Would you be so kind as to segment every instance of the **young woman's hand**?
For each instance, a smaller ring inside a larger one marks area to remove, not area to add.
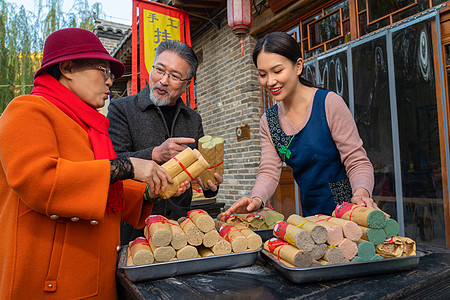
[[[363,188],[358,188],[353,196],[351,201],[352,203],[357,205],[366,206],[366,207],[382,211],[374,201],[371,197],[370,199],[369,193]],[[385,213],[387,217],[390,217],[390,215],[384,212],[382,213]]]
[[[257,210],[261,208],[263,204],[263,202],[261,198],[257,197],[250,198],[245,196],[241,198],[232,205],[228,210],[224,212],[224,215],[227,216],[233,214],[240,214],[249,213]]]

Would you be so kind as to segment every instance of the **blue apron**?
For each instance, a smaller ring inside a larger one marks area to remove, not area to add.
[[[345,167],[341,161],[340,154],[332,138],[326,117],[325,106],[325,98],[329,91],[318,89],[315,94],[310,118],[304,128],[294,135],[289,136],[284,133],[279,123],[277,104],[266,110],[266,115],[272,140],[280,157],[293,171],[294,178],[300,188],[300,193],[303,216],[308,216],[316,214],[325,214],[330,215],[337,205],[345,201],[351,203],[352,192],[349,180],[346,174]]]

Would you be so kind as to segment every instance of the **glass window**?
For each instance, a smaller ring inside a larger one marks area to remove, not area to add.
[[[343,25],[343,29],[345,42],[349,42],[351,40],[350,27],[350,22],[351,21],[347,20],[342,23]]]
[[[360,12],[366,9],[366,0],[358,0],[358,12]]]
[[[343,37],[336,39],[326,44],[327,50],[329,50],[340,45],[345,43],[345,38]]]
[[[389,89],[386,40],[385,36],[379,38],[363,44],[352,49],[353,82],[354,90],[354,101],[355,105],[354,114],[356,124],[368,156],[374,167],[375,183],[373,193],[373,197],[381,209],[390,214],[392,218],[397,219],[395,180],[394,179],[394,167],[392,133],[391,116],[389,96]]]
[[[410,5],[415,4],[416,0],[404,0],[388,1],[372,0],[368,0],[369,22],[372,22],[387,16],[390,14],[402,9]]]
[[[324,18],[320,19],[320,20],[309,25],[309,33],[310,47],[311,49],[330,40],[340,36],[341,35],[340,16],[340,11],[338,10],[330,14]]]
[[[393,23],[397,22],[401,20],[409,17],[421,11],[423,11],[418,7],[420,6],[413,6],[401,11],[398,13],[393,15],[392,17]]]
[[[322,17],[322,12],[320,12],[315,15],[307,19],[302,21],[302,32],[303,38],[307,38],[308,36],[308,24],[312,23],[313,21],[317,20]]]
[[[367,17],[366,12],[364,12],[358,16],[359,30],[359,36],[361,36],[365,35],[369,32],[367,26]]]
[[[368,26],[367,27],[367,33],[369,33],[377,30],[390,25],[390,19],[388,18],[382,20],[372,24]]]
[[[304,51],[304,59],[306,59],[318,54],[322,53],[326,50],[324,50],[324,46],[320,46],[320,47],[310,51],[306,49]],[[307,44],[306,45],[307,47]]]
[[[304,69],[301,76],[310,82],[315,86],[319,86],[318,85],[316,81],[316,69],[314,63],[305,63],[303,67]]]
[[[436,89],[434,75],[432,42],[430,20],[407,27],[392,34],[393,44],[395,79],[397,103],[401,166],[405,228],[405,234],[419,242],[445,246],[445,235],[441,161],[440,152],[438,115],[436,99]]]
[[[397,22],[426,10],[434,6],[446,2],[441,0],[437,1],[423,0],[400,0],[396,1],[378,0],[367,0],[368,5],[366,7],[366,0],[358,0],[358,19],[359,37]]]
[[[307,19],[301,21],[300,25],[302,34],[301,40],[303,51],[303,56],[305,59],[313,56],[342,44],[351,40],[350,29],[350,13],[348,0],[344,0],[323,9]]]
[[[447,0],[433,0],[432,2],[433,6],[439,5],[445,2],[447,2]]]
[[[351,41],[350,24],[352,19],[356,19],[358,29],[356,35],[358,38],[429,9],[432,7],[447,2],[444,0],[400,0],[396,1],[386,0],[357,0],[357,13],[354,15],[350,15],[349,0],[343,0],[322,9],[318,9],[313,15],[299,21],[300,25],[299,32],[303,34],[300,36],[303,53],[305,59],[313,56],[347,42]]]
[[[297,42],[298,44],[300,41],[299,27],[298,25],[286,31],[286,33],[290,34]]]
[[[324,15],[327,15],[332,12],[340,8],[342,9],[342,14],[343,12],[342,18],[344,19],[349,18],[349,7],[348,0],[345,1],[329,7],[324,10]]]
[[[449,67],[450,65],[450,45],[448,44],[446,45],[445,46],[446,62],[447,67]]]
[[[319,77],[320,79],[319,86],[325,89],[333,91],[342,97],[348,106],[348,89],[347,58],[347,54],[345,50],[334,55],[318,61],[319,69]]]

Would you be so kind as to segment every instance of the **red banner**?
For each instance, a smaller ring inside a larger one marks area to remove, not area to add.
[[[147,84],[154,60],[156,47],[162,42],[169,40],[177,40],[185,43],[191,46],[188,12],[170,6],[155,2],[144,0],[133,0],[132,47],[132,94],[136,94],[138,90],[138,39],[139,41],[140,75],[140,91]],[[190,86],[191,109],[195,104],[194,97],[194,84],[192,80]],[[186,92],[182,97],[186,104]],[[139,39],[138,38],[138,22],[139,24]],[[136,21],[139,14],[139,22]]]

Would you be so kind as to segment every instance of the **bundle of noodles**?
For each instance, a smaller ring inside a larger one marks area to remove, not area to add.
[[[312,238],[316,244],[321,244],[325,243],[328,239],[328,233],[326,229],[326,228],[296,214],[293,214],[288,217],[287,222],[295,226],[305,230],[309,232]]]
[[[243,235],[246,236],[248,244],[248,249],[253,251],[258,249],[261,247],[262,243],[262,238],[257,234],[248,228],[241,224],[236,223],[238,224],[233,225],[239,230],[240,230]]]
[[[273,230],[273,235],[295,246],[301,250],[311,251],[315,244],[314,240],[311,237],[309,232],[294,226],[284,221],[278,221]]]
[[[243,224],[243,222],[235,215],[224,215],[224,213],[220,213],[217,217],[215,221],[215,225],[217,230],[219,230],[221,226],[225,224],[229,224],[233,225],[237,223],[241,223],[247,227],[249,227],[245,224]]]
[[[387,217],[382,211],[358,205],[353,204],[348,202],[345,202],[336,206],[336,208],[332,214],[335,217],[347,220],[353,221],[359,225],[378,229],[382,229],[386,224]]]
[[[281,261],[285,261],[292,265],[296,267],[303,268],[309,267],[312,265],[313,261],[312,257],[309,251],[304,250],[300,250],[294,246],[293,246],[286,242],[277,238],[271,238],[264,243],[264,249],[269,252],[273,254],[277,259]]]
[[[276,223],[284,220],[284,215],[273,210],[268,208],[263,208],[262,211],[259,212],[259,214],[263,219],[268,228],[266,229],[273,229]]]
[[[375,245],[371,242],[362,239],[357,242],[358,247],[358,251],[357,256],[355,256],[352,260],[352,262],[361,262],[377,260],[382,259],[382,256],[375,254]]]
[[[237,223],[241,223],[247,227],[253,230],[260,230],[273,229],[276,223],[284,220],[284,215],[273,210],[268,208],[263,208],[260,212],[256,212],[244,214],[236,214],[228,216],[221,214],[217,217],[216,227],[218,228],[225,223],[230,224]]]
[[[129,243],[129,252],[131,259],[127,259],[127,265],[129,264],[128,263],[136,265],[141,265],[150,264],[154,262],[154,257],[153,252],[151,248],[147,239],[143,237],[139,237]]]
[[[246,251],[248,246],[248,242],[247,238],[240,230],[235,227],[231,225],[225,225],[220,228],[219,233],[221,237],[222,237],[231,244],[232,250],[232,251],[236,253]]]
[[[210,166],[207,170],[206,170],[200,174],[200,178],[202,182],[205,189],[209,189],[208,188],[207,180],[211,180],[216,186],[218,183],[213,173],[217,173],[222,176],[224,172],[223,163],[224,143],[224,139],[219,137],[213,138],[207,135],[198,140],[199,144],[199,150]]]
[[[188,147],[187,148],[165,163],[161,166],[169,173],[173,180],[173,183],[168,185],[164,191],[160,190],[159,194],[163,199],[167,199],[171,197],[176,193],[178,189],[180,184],[186,181],[192,181],[197,177],[205,170],[210,166],[203,157],[198,150],[193,150]]]
[[[151,238],[156,246],[166,246],[170,244],[172,240],[173,236],[172,235],[171,224],[168,219],[163,216],[159,215],[151,215],[146,218],[145,222],[146,224],[144,228],[144,234],[147,239]]]
[[[318,217],[320,220],[324,220],[339,226],[342,228],[343,233],[344,237],[345,237],[353,241],[359,241],[362,235],[363,234],[361,229],[355,222],[330,216],[319,214],[314,216]]]

